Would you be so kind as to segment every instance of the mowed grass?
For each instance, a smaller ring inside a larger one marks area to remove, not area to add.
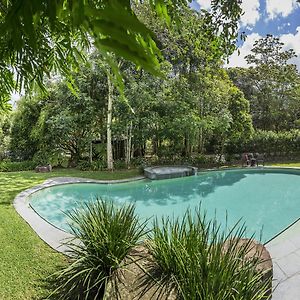
[[[18,172],[0,172],[0,300],[37,299],[43,299],[47,294],[47,289],[43,286],[45,278],[55,271],[56,267],[66,263],[65,256],[54,251],[47,245],[35,234],[31,228],[15,211],[12,204],[14,199],[17,194],[26,189],[41,183],[45,180],[52,177],[79,177],[103,180],[116,179],[123,179],[140,175],[137,170],[126,170],[111,172],[85,172],[72,169],[61,169],[55,170],[51,173],[36,173],[32,171]],[[273,163],[272,166],[293,167],[300,167],[300,162],[285,162],[281,163]]]
[[[274,163],[266,164],[271,166],[286,167],[295,167],[300,168],[300,162],[284,162],[280,163]]]
[[[41,183],[45,180],[52,177],[64,177],[62,176],[90,178],[106,180],[107,179],[122,179],[137,176],[138,170],[131,170],[108,172],[85,172],[72,169],[60,169],[55,170],[51,173],[36,173],[32,171],[18,172],[0,172],[0,299],[6,300],[11,299],[43,299],[47,294],[47,289],[43,286],[45,278],[53,272],[57,266],[66,263],[64,256],[54,251],[40,239],[31,228],[16,212],[12,204],[14,199],[17,194],[26,189]]]

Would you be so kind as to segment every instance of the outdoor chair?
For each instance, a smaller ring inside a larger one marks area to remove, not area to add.
[[[247,154],[248,156],[249,162],[251,167],[256,166],[256,162],[257,164],[256,159],[253,154],[254,153],[249,153]]]
[[[247,166],[251,165],[250,164],[250,161],[247,153],[243,153],[242,156],[242,167]]]
[[[263,166],[265,165],[265,161],[264,156],[263,154],[256,153],[256,166],[262,165]]]

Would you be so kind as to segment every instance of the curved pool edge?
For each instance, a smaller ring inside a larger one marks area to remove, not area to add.
[[[57,177],[49,179],[40,184],[33,187],[25,190],[18,194],[15,198],[13,202],[14,207],[17,212],[35,232],[41,239],[53,249],[64,254],[67,254],[68,248],[65,244],[66,241],[74,236],[52,225],[43,218],[37,213],[33,210],[29,203],[28,198],[30,195],[40,190],[50,187],[60,185],[76,183],[86,183],[109,184],[123,183],[145,179],[144,175],[132,178],[117,180],[97,180],[84,178],[68,177]]]
[[[150,180],[143,176],[129,178],[118,180],[100,180],[75,177],[56,177],[48,179],[42,183],[31,188],[24,190],[15,197],[13,205],[20,216],[24,219],[43,241],[47,243],[50,247],[59,252],[66,254],[68,250],[65,244],[66,239],[73,238],[73,235],[51,224],[37,213],[30,205],[29,201],[27,200],[30,195],[40,190],[54,186],[68,184],[84,183],[107,184],[113,184],[131,182],[141,180]],[[197,175],[202,173],[220,171],[232,171],[245,170],[254,171],[258,169],[271,170],[276,170],[280,171],[284,170],[289,171],[294,170],[300,173],[300,168],[294,167],[286,167],[268,166],[264,167],[258,166],[260,167],[244,167],[224,168],[202,169],[198,169]],[[300,218],[299,218],[265,243],[266,246],[274,243],[284,235],[288,231],[298,226],[300,228]],[[299,238],[300,236],[300,230],[299,231]]]
[[[278,235],[266,243],[265,245],[271,256],[273,263],[273,289],[272,300],[286,300],[295,299],[294,295],[300,295],[300,287],[298,283],[300,279],[300,219],[285,229]],[[28,189],[17,195],[13,204],[20,216],[27,222],[43,241],[47,243],[52,248],[57,251],[67,255],[68,250],[64,243],[65,240],[74,237],[72,235],[58,229],[43,219],[31,208],[26,200],[28,196],[37,191],[48,187],[61,184],[85,182],[92,183],[117,183],[145,179],[143,176],[136,178],[132,178],[128,180],[116,181],[102,181],[80,178],[70,178],[64,177],[48,179],[43,183]],[[289,170],[293,169],[300,172],[300,168],[292,167],[273,167],[269,166],[264,169],[284,169]],[[201,169],[198,173],[206,171],[217,171],[239,169],[243,168],[225,168],[223,169]]]

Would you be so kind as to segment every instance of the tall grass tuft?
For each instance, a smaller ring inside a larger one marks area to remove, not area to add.
[[[258,258],[249,259],[245,259],[245,255],[250,251],[251,245],[251,239],[238,247],[239,242],[245,234],[245,225],[240,226],[236,225],[231,231],[227,232],[222,231],[215,219],[211,220],[207,220],[206,214],[200,213],[200,207],[195,212],[187,211],[182,220],[177,219],[173,220],[166,218],[161,221],[155,220],[153,232],[147,243],[150,250],[158,266],[160,274],[160,284],[167,289],[174,288],[179,291],[179,299],[210,300],[230,300],[245,299],[250,300],[267,299],[266,292],[270,283],[262,283],[262,274],[255,269],[259,263]],[[224,244],[225,240],[230,240],[229,246],[225,251]]]
[[[140,224],[135,214],[135,209],[134,205],[123,206],[119,208],[115,207],[111,201],[105,201],[99,199],[92,203],[84,204],[78,209],[74,209],[69,215],[71,222],[71,229],[75,238],[66,243],[70,250],[70,263],[67,267],[56,272],[53,276],[57,285],[50,298],[61,299],[102,299],[104,294],[107,281],[117,274],[117,270],[122,267],[122,261],[128,254],[131,248],[137,244],[145,234],[145,230],[146,222]]]

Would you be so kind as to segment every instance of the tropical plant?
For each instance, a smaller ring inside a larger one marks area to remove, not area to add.
[[[226,300],[247,299],[251,300],[266,299],[266,295],[270,282],[262,282],[262,273],[255,270],[259,262],[257,257],[245,259],[245,257],[251,248],[251,238],[241,245],[239,242],[245,234],[245,227],[236,225],[233,229],[227,232],[221,230],[219,225],[215,219],[208,220],[205,213],[201,213],[200,208],[193,213],[189,209],[185,214],[182,220],[177,219],[173,220],[168,219],[156,220],[154,226],[153,233],[148,240],[147,244],[154,259],[158,266],[158,271],[161,275],[159,282],[168,290],[177,290],[181,299]],[[227,248],[223,244],[229,240],[231,245]]]
[[[17,0],[6,1],[0,0],[0,69],[1,73],[0,80],[0,105],[3,109],[9,98],[8,95],[15,89],[20,91],[23,87],[27,91],[36,83],[43,88],[43,80],[45,75],[50,77],[51,72],[58,71],[69,78],[70,85],[72,85],[72,79],[70,71],[78,66],[78,60],[84,59],[84,50],[88,49],[91,44],[101,53],[117,75],[116,83],[122,90],[122,81],[116,64],[108,53],[112,52],[135,63],[154,74],[159,74],[159,61],[161,54],[155,42],[155,34],[139,20],[133,9],[133,5],[140,5],[140,1],[132,1],[112,0],[108,1],[60,0],[53,1],[43,0],[39,1]],[[238,0],[213,0],[211,12],[206,14],[207,35],[220,36],[215,41],[215,46],[222,44],[227,51],[232,52],[238,31],[238,22],[242,11]],[[182,8],[187,7],[189,0],[149,0],[150,8],[155,14],[169,26],[173,20],[178,21],[177,17]],[[16,73],[16,83],[13,77]]]
[[[98,199],[94,202],[87,203],[69,213],[71,233],[74,235],[74,239],[69,240],[66,244],[69,249],[70,263],[66,268],[60,270],[51,276],[57,284],[57,285],[51,296],[55,296],[59,299],[101,299],[105,292],[106,284],[108,280],[118,276],[118,270],[123,267],[123,260],[128,254],[131,248],[137,244],[145,234],[146,222],[140,224],[134,210],[134,205],[129,205],[118,207],[110,201]]]

